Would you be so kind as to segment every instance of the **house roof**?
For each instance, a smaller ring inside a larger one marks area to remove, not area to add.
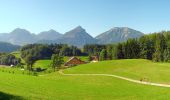
[[[85,63],[85,62],[74,56],[75,57],[71,57],[65,64],[66,65],[72,61],[73,60],[75,59],[79,62],[77,64],[84,63]],[[76,64],[75,62],[73,63]]]

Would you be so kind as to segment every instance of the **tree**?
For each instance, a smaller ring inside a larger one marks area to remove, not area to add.
[[[20,59],[15,57],[14,55],[10,54],[2,54],[1,52],[0,57],[0,65],[16,65],[22,61]]]
[[[153,55],[153,61],[157,62],[164,61],[164,51],[167,47],[167,43],[166,43],[164,35],[161,33],[157,34],[156,33],[155,47],[155,51]]]
[[[63,64],[64,60],[63,61],[63,56],[61,56],[57,54],[53,54],[51,58],[52,62],[51,61],[51,66],[54,70],[54,73],[56,68],[60,69],[62,64]]]
[[[35,63],[36,59],[37,58],[35,58],[31,55],[27,55],[29,56],[26,56],[24,60],[25,60],[25,62],[27,65],[27,69],[30,71],[32,71],[33,64]]]
[[[106,49],[107,53],[107,58],[110,60],[114,59],[113,58],[113,54],[114,48],[113,50],[114,46],[112,45],[107,45]]]
[[[90,54],[87,59],[89,62],[92,60]]]
[[[164,50],[164,55],[163,53],[164,58],[164,62],[169,62],[170,60],[170,52],[168,48]]]
[[[105,49],[103,49],[100,53],[100,58],[99,56],[100,61],[106,60],[107,58],[107,53]]]
[[[154,59],[151,59],[155,62],[160,62],[161,60],[162,55],[161,57],[161,51],[160,40],[157,40],[155,46],[155,51],[152,58]]]
[[[125,53],[124,55],[123,44],[119,43],[117,46],[116,50],[116,54],[115,54],[117,59],[124,59]]]

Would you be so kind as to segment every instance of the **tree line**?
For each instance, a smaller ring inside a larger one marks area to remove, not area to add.
[[[45,44],[28,44],[30,45],[26,45],[22,47],[20,51],[21,51],[21,56],[22,58],[26,58],[27,56],[31,56],[35,59],[50,59],[52,55],[53,54],[57,54],[63,56],[79,56],[88,55],[84,53],[80,50],[80,49],[75,46],[69,46],[65,44],[53,44],[49,45]]]
[[[120,43],[116,44],[100,45],[95,44],[93,45],[85,45],[83,49],[84,49],[84,52],[90,55],[94,55],[99,56],[99,59],[102,60],[120,59],[147,59],[151,60],[155,62],[170,62],[170,32],[168,31],[161,31],[163,32],[148,34],[136,39],[129,39],[125,42]]]
[[[117,60],[118,59],[128,59],[139,58],[153,60],[155,62],[169,62],[170,60],[170,33],[168,30],[167,32],[163,31],[164,32],[155,33],[143,36],[141,38],[137,39],[130,39],[123,43],[121,43],[117,44],[116,52],[115,52]]]
[[[14,66],[21,62],[21,59],[15,57],[14,55],[5,53],[0,53],[0,65],[10,65],[8,66],[13,65],[14,65]]]

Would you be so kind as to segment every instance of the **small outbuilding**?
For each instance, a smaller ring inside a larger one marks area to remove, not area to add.
[[[72,57],[63,65],[68,66],[73,66],[82,64],[86,64],[87,63],[83,61],[76,57]]]

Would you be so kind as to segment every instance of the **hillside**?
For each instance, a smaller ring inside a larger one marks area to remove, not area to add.
[[[168,63],[153,63],[153,62],[149,60],[139,59],[128,59],[124,60],[120,60],[104,61],[97,63],[91,63],[83,65],[78,66],[71,69],[69,69],[65,70],[65,73],[75,73],[80,74],[78,73],[84,74],[82,73],[89,74],[94,74],[92,73],[99,74],[112,74],[127,77],[134,79],[139,80],[142,78],[147,78],[149,82],[165,83],[170,84],[170,77],[168,77],[170,72],[170,64]]]
[[[13,45],[9,43],[4,42],[0,42],[0,52],[12,52],[17,50],[21,47],[17,45]]]
[[[144,35],[143,33],[127,27],[115,27],[97,36],[96,39],[97,39],[99,44],[105,44],[116,43],[125,41],[129,39],[130,38],[138,38]]]
[[[70,99],[75,100],[84,98],[83,100],[89,99],[92,100],[108,100],[112,99],[121,100],[148,100],[155,100],[159,99],[163,100],[168,98],[170,93],[169,88],[158,87],[154,86],[144,85],[139,84],[130,82],[112,77],[100,76],[61,76],[58,72],[52,73],[46,73],[45,75],[37,76],[38,77],[26,75],[26,73],[20,70],[20,74],[15,73],[8,73],[15,69],[10,70],[9,72],[9,68],[4,69],[0,68],[0,79],[1,79],[0,83],[1,89],[0,87],[1,94],[5,95],[0,95],[0,99],[1,98],[5,99],[10,96],[14,100],[22,99],[29,100],[41,99],[46,100],[55,100],[56,98],[60,100],[66,100]],[[119,60],[107,61],[96,63],[92,63],[66,69],[65,73],[97,73],[116,74],[132,78],[136,78],[147,75],[151,77],[148,77],[155,80],[153,81],[159,80],[165,82],[169,80],[168,76],[170,71],[169,64],[159,63],[153,63],[147,60],[136,60]],[[163,75],[163,71],[166,71],[167,73]],[[153,64],[155,66],[149,66]]]

